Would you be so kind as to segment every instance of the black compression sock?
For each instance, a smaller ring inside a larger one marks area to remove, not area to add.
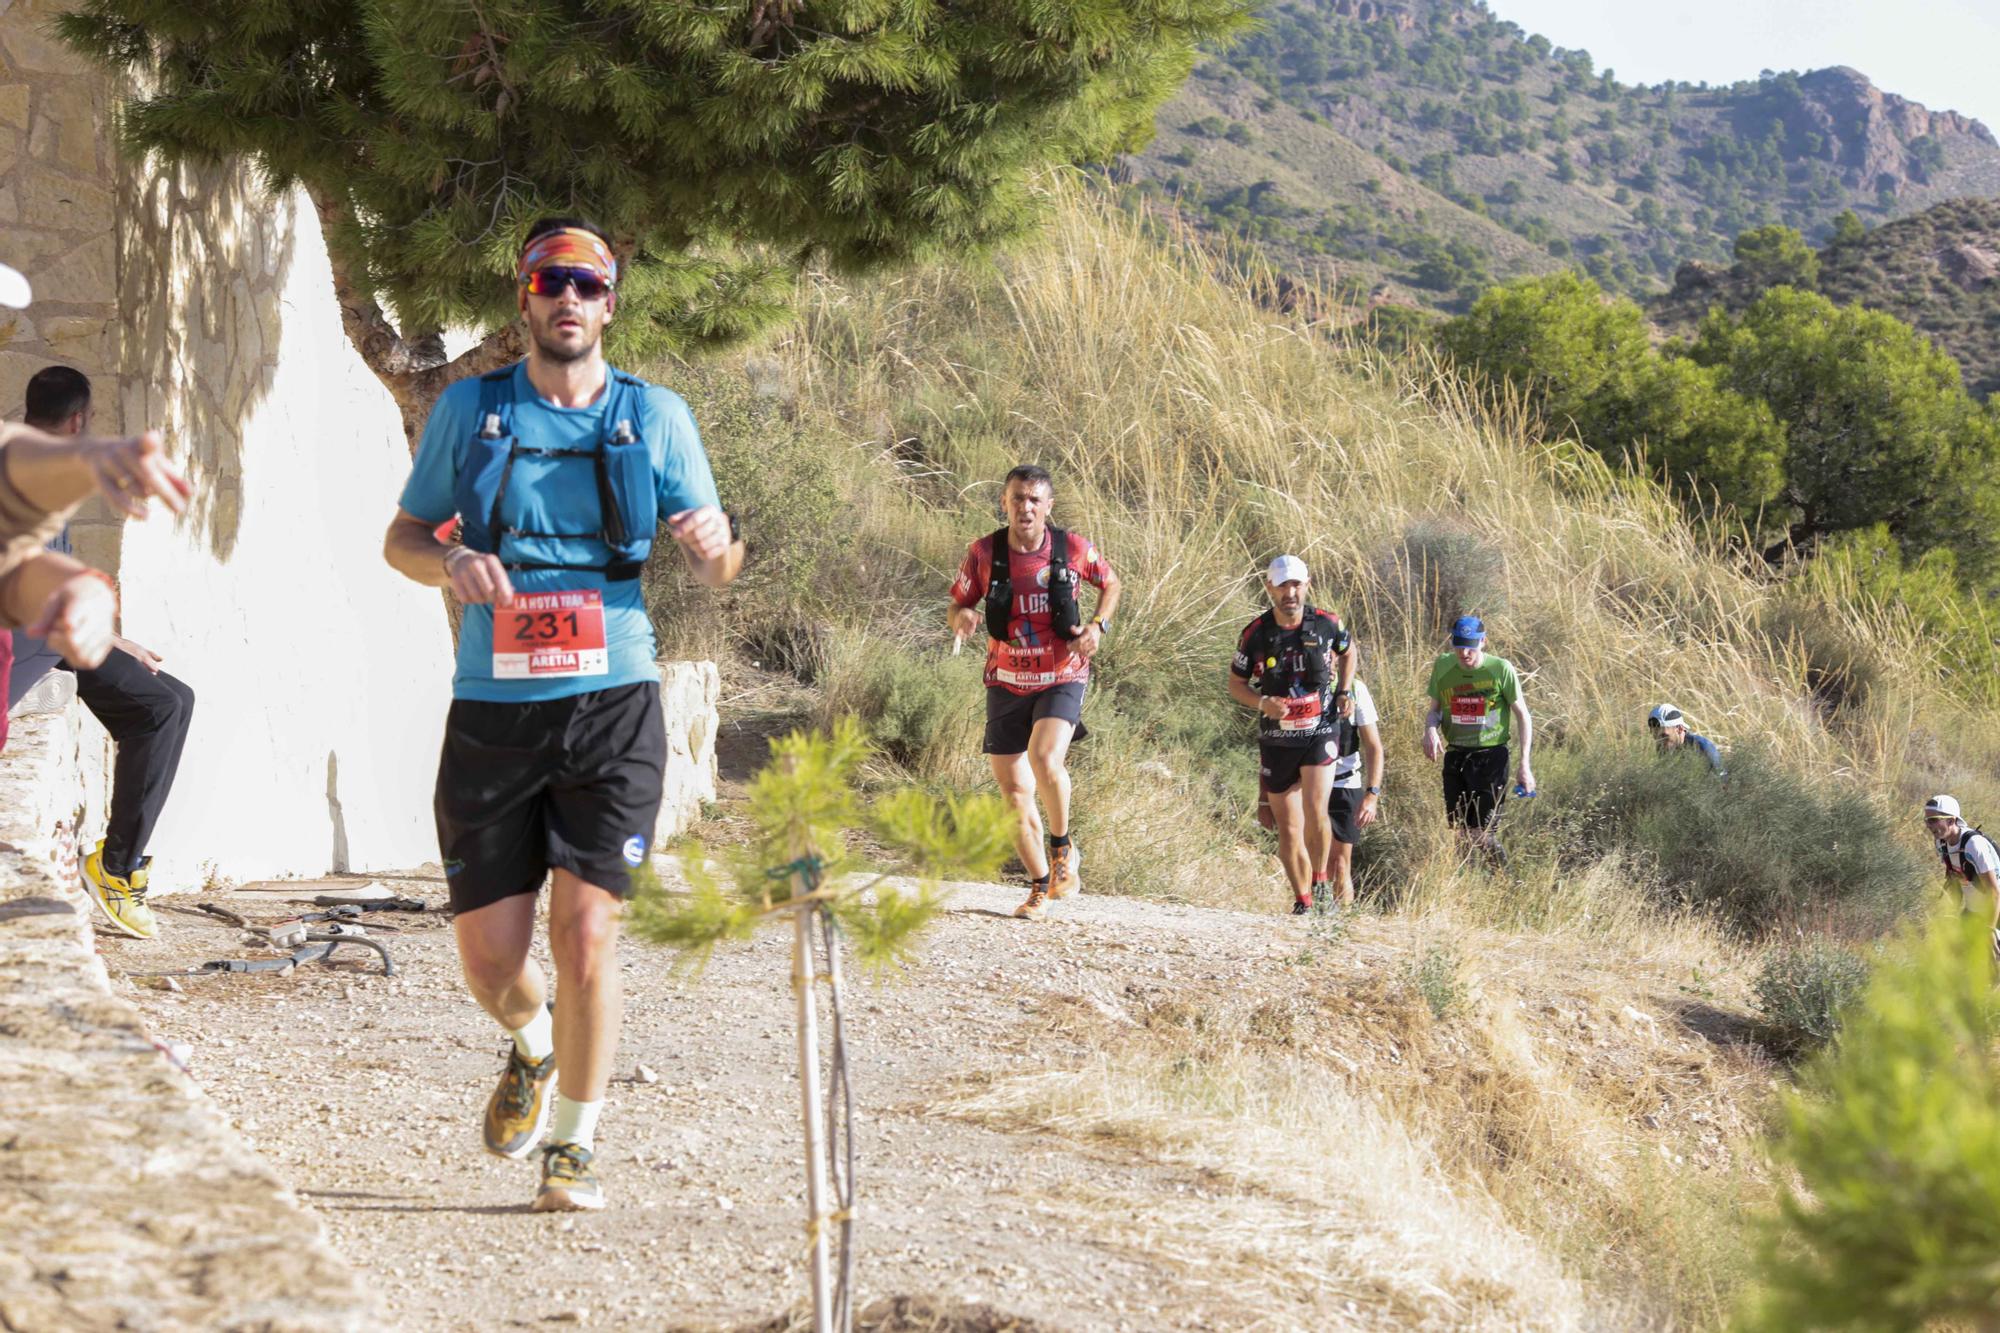
[[[1047,836],[1049,845],[1053,849],[1065,848],[1071,845],[1071,839],[1069,835],[1051,835]]]

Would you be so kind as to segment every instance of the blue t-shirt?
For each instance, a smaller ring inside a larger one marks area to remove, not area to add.
[[[654,638],[639,579],[611,580],[592,570],[508,570],[516,593],[596,590],[602,597],[607,670],[599,674],[500,679],[494,673],[494,607],[469,605],[462,623],[453,684],[454,698],[504,702],[546,700],[658,679]],[[475,376],[447,387],[430,413],[400,505],[405,512],[429,524],[440,524],[456,515],[455,479],[467,460],[478,426],[480,382]],[[539,532],[596,532],[603,522],[594,469],[588,460],[524,454],[515,458],[507,486],[507,510],[525,530]],[[648,383],[649,420],[663,423],[645,442],[652,457],[661,517],[701,506],[719,506],[715,484],[690,411],[678,394]],[[589,406],[563,409],[544,400],[528,381],[525,362],[514,366],[513,435],[537,449],[597,449],[606,433],[603,419],[611,385]],[[612,552],[596,539],[553,542],[510,537],[504,555],[510,560],[556,563],[609,563]]]

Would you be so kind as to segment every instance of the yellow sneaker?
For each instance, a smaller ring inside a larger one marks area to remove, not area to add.
[[[101,908],[112,927],[128,936],[144,939],[155,938],[158,924],[145,901],[145,880],[143,868],[130,879],[108,874],[102,863],[104,842],[100,840],[83,861],[82,872],[85,886],[93,901]]]
[[[524,1059],[510,1040],[507,1047],[507,1063],[486,1107],[483,1132],[486,1151],[515,1161],[526,1157],[540,1145],[554,1101],[551,1091],[557,1070],[554,1053],[535,1063]]]

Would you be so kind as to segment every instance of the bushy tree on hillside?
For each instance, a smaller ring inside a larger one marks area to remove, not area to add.
[[[1752,292],[1761,292],[1780,285],[1809,291],[1817,285],[1820,260],[1800,232],[1793,228],[1781,225],[1769,225],[1739,234],[1733,245],[1734,272],[1745,279]]]
[[[2000,420],[1965,395],[1956,363],[1918,333],[1886,314],[1834,304],[1822,296],[1777,287],[1757,300],[1735,322],[1718,310],[1705,319],[1690,352],[1696,363],[1718,369],[1729,388],[1764,401],[1785,427],[1789,448],[1780,496],[1792,545],[1808,547],[1826,535],[1885,524],[1911,554],[1949,546],[1966,576],[1982,582],[1996,570],[1995,523],[2000,520]]]
[[[518,356],[509,275],[523,227],[539,213],[581,211],[608,227],[633,276],[617,327],[625,355],[738,335],[780,310],[788,271],[812,259],[849,270],[990,244],[1021,233],[1036,216],[1029,175],[1044,164],[1101,160],[1144,145],[1155,109],[1189,73],[1197,44],[1225,36],[1245,20],[1243,0],[994,0],[978,5],[782,0],[695,6],[672,0],[489,0],[465,5],[413,0],[86,0],[59,22],[69,43],[113,68],[143,75],[123,117],[129,143],[177,162],[248,161],[274,186],[305,185],[322,218],[349,337],[415,425],[444,384]],[[447,365],[440,330],[463,324],[490,331],[476,348]]]
[[[1942,921],[1879,967],[1861,1003],[1846,1013],[1839,1044],[1810,1067],[1805,1091],[1788,1096],[1780,1155],[1796,1169],[1804,1190],[1788,1190],[1764,1260],[1767,1282],[1744,1322],[1750,1327],[1773,1329],[1917,1329],[1952,1320],[1970,1328],[1993,1328],[2000,1297],[2000,1066],[2000,992],[1995,991],[1987,933],[1974,921]]]
[[[1595,282],[1571,272],[1521,280],[1486,292],[1466,315],[1448,322],[1440,333],[1441,344],[1459,365],[1529,395],[1554,427],[1573,426],[1584,443],[1614,459],[1642,449],[1657,473],[1692,495],[1752,510],[1775,496],[1783,479],[1785,433],[1767,407],[1726,387],[1717,371],[1687,362],[1665,360],[1652,353],[1643,314],[1630,300],[1608,299]]]

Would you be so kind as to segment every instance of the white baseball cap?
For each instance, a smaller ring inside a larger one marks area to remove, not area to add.
[[[1274,587],[1293,581],[1304,583],[1309,582],[1309,573],[1303,560],[1295,556],[1287,554],[1275,558],[1268,567],[1266,576],[1268,584]]]
[[[1685,716],[1679,708],[1669,702],[1654,707],[1648,715],[1648,726],[1655,728],[1661,728],[1669,726],[1685,726]]]
[[[31,289],[28,279],[17,270],[4,264],[0,264],[0,305],[20,309],[29,306],[31,299]]]
[[[1938,794],[1929,799],[1924,806],[1925,816],[1942,816],[1954,819],[1961,818],[1960,806],[1954,797],[1944,794]]]

